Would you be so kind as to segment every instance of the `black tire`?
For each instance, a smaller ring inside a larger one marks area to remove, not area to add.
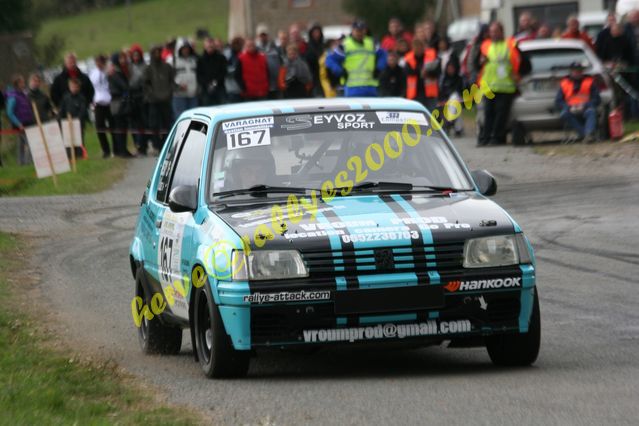
[[[527,142],[527,137],[526,132],[524,127],[521,123],[517,121],[512,121],[512,135],[511,133],[512,140],[512,144],[515,146],[524,146]]]
[[[182,329],[164,324],[159,318],[155,317],[149,321],[143,315],[141,324],[138,328],[138,338],[142,351],[147,354],[167,354],[174,355],[180,352],[182,340]],[[152,295],[146,294],[145,288],[142,282],[142,276],[143,272],[141,267],[139,267],[136,276],[136,296],[141,297],[145,304],[150,306]]]
[[[528,333],[522,333],[492,336],[486,339],[486,344],[487,350],[493,364],[501,366],[528,366],[534,363],[537,359],[540,347],[540,342],[541,330],[538,292],[536,288],[535,289],[533,309]]]
[[[232,378],[245,376],[248,370],[250,358],[250,351],[239,351],[234,349],[230,338],[226,333],[218,307],[215,305],[208,282],[203,286],[196,290],[194,307],[195,347],[201,367],[206,376],[210,378]]]

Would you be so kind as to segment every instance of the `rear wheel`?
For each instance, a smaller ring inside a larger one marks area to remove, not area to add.
[[[194,310],[195,344],[197,353],[200,364],[206,376],[212,378],[222,378],[241,377],[246,375],[249,365],[249,351],[239,351],[234,349],[231,341],[225,330],[219,310],[213,300],[208,283],[196,290]]]
[[[162,323],[160,319],[154,316],[150,321],[143,314],[141,323],[138,329],[138,339],[143,352],[147,354],[176,354],[180,352],[182,339],[182,328],[170,326]],[[140,266],[136,274],[136,296],[140,296],[147,306],[151,306],[151,301],[152,295],[146,293],[142,281],[143,270]]]
[[[535,289],[533,309],[528,333],[522,333],[492,336],[486,339],[486,345],[488,353],[492,361],[495,365],[506,366],[528,366],[535,362],[538,356],[540,345],[540,336],[541,332],[539,302],[537,289]]]

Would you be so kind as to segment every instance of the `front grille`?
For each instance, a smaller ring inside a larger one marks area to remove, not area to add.
[[[488,309],[487,312],[489,321],[494,322],[504,322],[516,320],[519,316],[521,306],[519,297],[508,296],[506,297],[500,297],[496,295],[489,299]]]
[[[259,307],[253,307],[251,313],[251,336],[253,344],[264,345],[276,343],[295,343],[301,341],[302,330],[310,328],[333,328],[337,324],[332,303],[318,303],[316,304],[282,305]]]
[[[305,250],[302,254],[309,271],[310,276],[314,278],[330,278],[336,276],[389,273],[412,272],[424,274],[435,271],[441,274],[449,274],[462,271],[464,242],[424,246],[400,246],[376,249],[330,250]],[[393,261],[383,261],[386,256],[385,250],[389,251]]]
[[[327,329],[360,326],[360,315],[344,316],[335,315],[333,302],[318,303],[261,305],[251,307],[251,340],[253,345],[260,346],[303,343],[303,331],[311,329]],[[476,330],[488,327],[501,330],[504,326],[516,330],[520,309],[519,290],[512,290],[507,292],[483,295],[488,306],[487,310],[482,309],[479,303],[474,297],[462,294],[447,296],[445,300],[445,306],[438,309],[440,320],[468,319],[472,321]],[[396,320],[385,320],[382,313],[378,323],[392,322],[397,323],[410,323],[426,321],[429,317],[429,310],[411,310],[403,313],[416,315],[416,319]],[[338,316],[345,322],[337,322]]]

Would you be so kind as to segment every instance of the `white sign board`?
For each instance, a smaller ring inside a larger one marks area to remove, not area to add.
[[[43,124],[43,129],[52,163],[56,174],[66,173],[70,171],[70,167],[59,126],[56,120]],[[25,127],[25,131],[28,141],[29,146],[36,170],[37,177],[40,178],[51,176],[51,169],[38,126]]]
[[[71,148],[73,140],[73,146],[78,147],[82,146],[82,134],[80,120],[76,118],[77,119],[72,119],[73,139],[71,138],[69,130],[69,123],[68,119],[63,119],[61,122],[63,141],[64,139],[64,146]]]

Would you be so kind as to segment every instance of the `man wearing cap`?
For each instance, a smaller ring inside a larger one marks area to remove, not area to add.
[[[280,68],[282,64],[280,56],[274,42],[270,40],[268,27],[264,24],[259,24],[256,29],[256,45],[258,50],[266,56],[269,79],[269,90],[268,99],[275,99],[279,98],[278,79]]]
[[[576,131],[580,139],[588,143],[595,141],[595,136],[597,121],[597,107],[601,101],[598,87],[592,76],[584,76],[583,72],[584,66],[578,62],[574,62],[570,64],[570,75],[561,80],[560,87],[557,93],[555,102],[557,107],[560,111],[560,116],[565,123],[571,128]]]
[[[377,96],[377,90],[378,82],[376,76],[386,67],[386,53],[382,48],[376,47],[372,38],[366,35],[366,25],[362,20],[357,20],[353,23],[351,35],[345,38],[342,44],[326,57],[326,66],[335,77],[346,76],[345,97],[368,96]]]

